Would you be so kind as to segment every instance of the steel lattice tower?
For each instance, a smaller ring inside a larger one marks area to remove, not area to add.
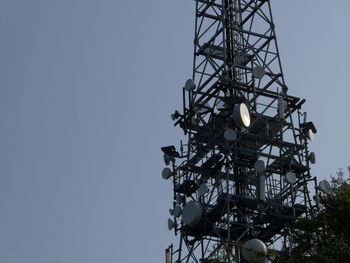
[[[259,239],[269,248],[268,261],[277,262],[281,251],[287,253],[294,247],[289,238],[289,229],[298,217],[309,216],[313,205],[308,188],[309,183],[317,180],[310,175],[310,163],[315,163],[315,154],[308,151],[308,144],[316,130],[312,122],[306,122],[306,114],[300,110],[305,100],[289,95],[283,75],[269,0],[196,0],[193,74],[192,79],[187,81],[183,90],[183,108],[171,115],[176,125],[181,127],[187,137],[187,143],[181,143],[179,152],[174,146],[163,147],[165,164],[170,165],[162,171],[163,178],[173,180],[173,207],[170,211],[173,218],[169,220],[169,228],[174,230],[179,239],[179,244],[175,246],[171,245],[166,251],[167,262],[246,262],[242,255],[242,244],[251,239]]]

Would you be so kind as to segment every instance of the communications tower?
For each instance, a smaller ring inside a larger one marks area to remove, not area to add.
[[[310,175],[310,164],[315,163],[315,154],[308,149],[308,145],[317,131],[313,123],[308,121],[302,107],[305,101],[289,94],[283,75],[269,0],[195,0],[195,26],[193,72],[192,78],[187,80],[183,88],[183,107],[171,115],[175,126],[179,126],[186,136],[186,141],[177,148],[173,146],[162,147],[166,166],[162,172],[162,177],[173,183],[173,200],[168,226],[178,238],[178,243],[170,246],[166,250],[166,263],[266,262],[278,262],[282,253],[287,253],[294,248],[289,236],[289,230],[297,218],[310,216],[313,204],[308,186],[317,180]]]

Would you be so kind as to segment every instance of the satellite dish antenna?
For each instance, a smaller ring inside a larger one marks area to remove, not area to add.
[[[250,126],[250,114],[248,108],[245,103],[239,103],[241,104],[237,104],[234,106],[233,115],[232,115],[237,125],[243,128],[246,128]]]
[[[170,219],[168,219],[168,228],[170,232],[176,225],[177,224],[173,223],[175,222]]]
[[[326,194],[330,194],[332,191],[332,189],[328,181],[327,180],[323,180],[319,182],[319,189]]]
[[[308,129],[307,134],[306,132],[306,137],[311,141],[313,141],[315,137],[315,134],[312,129]]]
[[[174,211],[174,215],[175,217],[179,217],[180,216],[182,211],[180,206],[176,205],[178,206],[175,206]]]
[[[203,210],[202,211],[202,206],[197,202],[193,201],[189,201],[184,207],[182,213],[182,218],[183,222],[187,225],[192,226],[196,225],[201,219]]]
[[[289,184],[293,185],[297,180],[296,174],[292,172],[287,172],[285,176],[286,176],[286,180]]]
[[[226,140],[231,142],[236,140],[237,136],[236,132],[232,129],[226,129],[224,133],[224,137]]]
[[[253,67],[252,73],[253,77],[254,77],[258,79],[262,79],[264,77],[265,73],[264,67],[258,66],[254,68]]]
[[[191,91],[195,89],[195,84],[193,80],[192,79],[188,79],[185,84],[185,90],[187,91]]]
[[[262,160],[257,160],[255,164],[254,163],[254,168],[257,173],[259,174],[265,171],[266,167],[266,165],[264,161]]]
[[[163,158],[164,156],[164,161],[166,165],[169,165],[171,160],[171,158],[168,154],[164,154]]]
[[[204,196],[208,191],[209,190],[206,184],[204,183],[202,183],[199,187],[198,192],[199,196]]]
[[[242,255],[246,261],[247,260],[250,263],[260,263],[265,262],[267,254],[267,248],[265,244],[265,243],[258,239],[251,239],[244,243],[244,244],[242,248]]]
[[[309,161],[310,159],[311,164],[315,164],[316,163],[316,159],[315,154],[314,152],[310,152],[309,157]]]
[[[166,180],[170,178],[172,176],[172,172],[170,168],[167,167],[163,169],[162,174],[162,178]]]

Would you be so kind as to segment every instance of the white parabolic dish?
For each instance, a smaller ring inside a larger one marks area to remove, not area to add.
[[[330,194],[332,190],[330,184],[327,180],[323,180],[319,182],[319,187],[321,191],[327,194]]]
[[[250,263],[260,263],[265,262],[267,251],[266,245],[261,240],[257,239],[251,239],[244,243],[243,247],[242,248],[242,254],[244,258],[245,259]]]
[[[182,218],[183,222],[187,225],[192,226],[196,225],[201,219],[202,215],[202,206],[198,203],[194,201],[189,201],[184,207],[182,213]]]
[[[233,115],[233,119],[235,120],[236,124],[240,126],[240,127],[244,127],[246,128],[250,126],[250,114],[248,108],[245,103],[239,103],[241,104],[237,104],[234,106]]]
[[[315,137],[315,133],[311,130],[313,129],[309,129],[307,133],[307,138],[311,141],[313,141]]]

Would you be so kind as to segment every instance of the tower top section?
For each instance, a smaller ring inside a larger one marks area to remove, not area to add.
[[[174,250],[172,246],[167,250],[169,262],[197,262],[209,263],[244,262],[259,258],[263,263],[268,255],[268,251],[276,244],[283,244],[282,249],[287,250],[293,247],[288,238],[289,228],[298,217],[310,215],[312,204],[309,194],[308,185],[315,180],[310,173],[310,165],[315,163],[315,154],[309,152],[308,145],[317,131],[313,123],[306,120],[306,114],[300,110],[305,101],[290,95],[284,80],[269,0],[195,0],[196,8],[193,73],[192,78],[186,81],[183,88],[183,108],[171,114],[176,126],[180,126],[187,137],[187,143],[181,143],[179,152],[174,146],[167,146],[162,148],[165,163],[168,167],[164,168],[162,177],[173,182],[173,208],[169,211],[173,218],[168,221],[169,229],[180,235],[179,248]]]

